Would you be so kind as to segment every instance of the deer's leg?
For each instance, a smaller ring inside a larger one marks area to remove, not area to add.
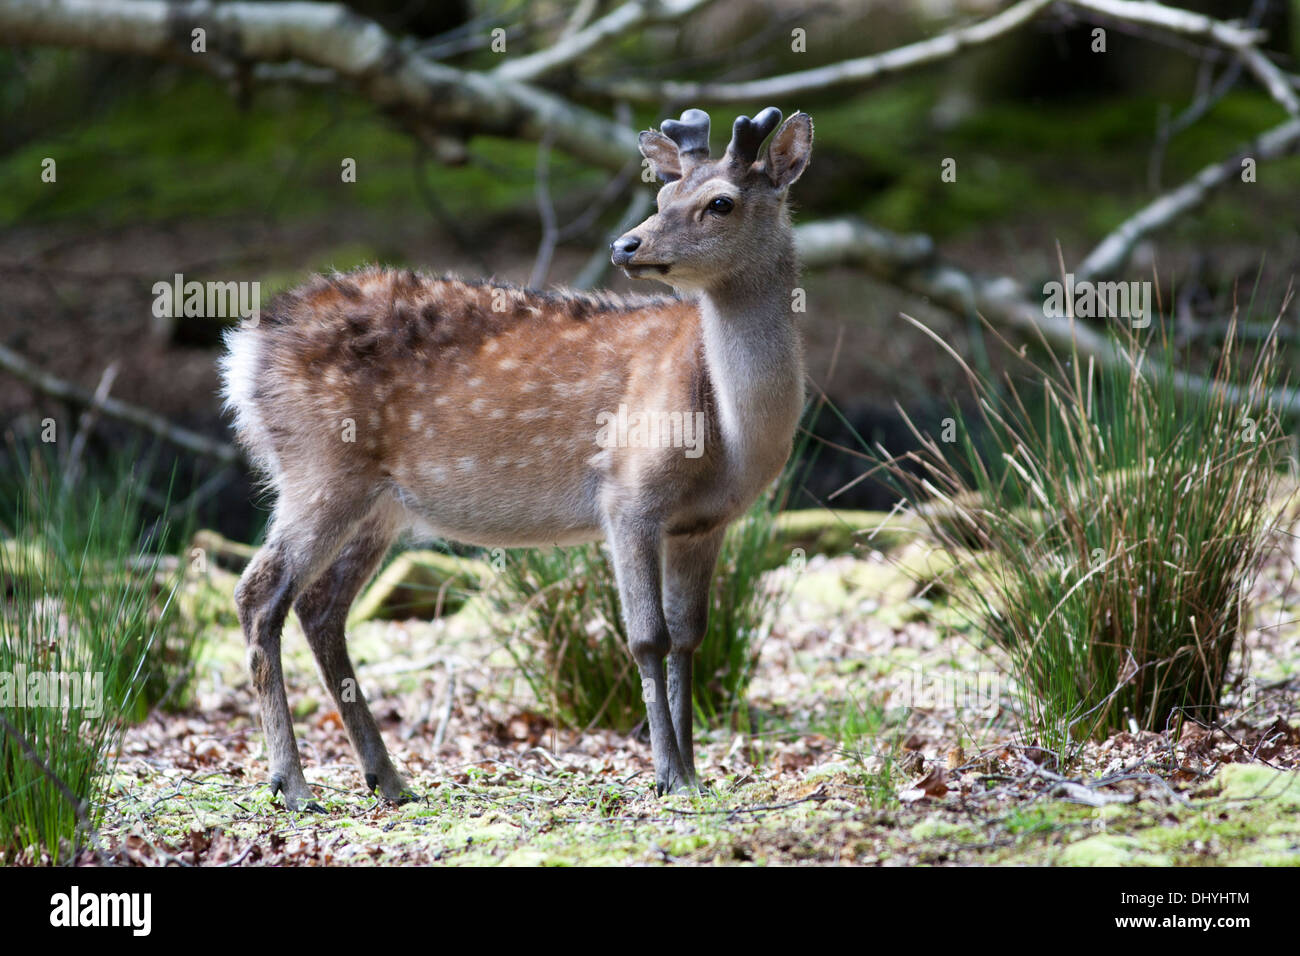
[[[384,557],[396,536],[397,524],[390,509],[381,504],[366,520],[330,566],[298,598],[294,606],[314,655],[323,681],[335,701],[350,741],[362,768],[367,787],[372,793],[377,789],[387,799],[397,803],[408,802],[416,797],[393,766],[373,715],[360,689],[346,645],[345,626],[349,610],[356,597]]]
[[[284,685],[281,657],[281,635],[284,621],[295,598],[333,558],[341,542],[348,539],[369,509],[368,503],[341,495],[325,502],[311,501],[314,492],[299,495],[283,487],[267,542],[242,575],[235,593],[236,609],[248,646],[248,665],[259,703],[270,759],[272,793],[282,792],[288,809],[319,809],[304,777]],[[310,507],[296,507],[296,502],[310,503]]]
[[[670,648],[670,638],[661,603],[660,534],[654,525],[629,519],[612,521],[609,537],[630,650],[639,672],[651,735],[657,794],[685,791],[692,783],[679,752],[669,708],[664,676],[664,659]]]
[[[667,669],[667,687],[673,726],[679,752],[691,786],[696,785],[693,743],[693,656],[703,640],[707,627],[710,603],[710,585],[725,531],[724,527],[706,535],[680,535],[667,538],[664,549],[664,568],[663,609],[670,633],[670,644]]]

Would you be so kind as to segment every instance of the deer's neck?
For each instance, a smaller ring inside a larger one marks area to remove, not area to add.
[[[735,275],[703,293],[700,300],[705,359],[717,404],[717,424],[728,461],[734,466],[757,472],[768,472],[784,463],[803,403],[803,356],[792,308],[792,292],[797,282],[797,268],[793,248],[787,246],[773,263]]]

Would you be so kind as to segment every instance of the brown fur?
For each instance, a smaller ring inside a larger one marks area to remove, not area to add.
[[[549,292],[378,268],[315,279],[273,303],[261,324],[233,332],[222,369],[241,440],[265,471],[278,499],[266,545],[246,570],[236,597],[269,746],[273,785],[293,808],[309,804],[280,669],[280,626],[294,601],[326,684],[334,696],[370,786],[394,801],[409,798],[355,682],[342,631],[348,607],[402,529],[413,525],[442,538],[483,546],[556,545],[606,538],[610,546],[632,653],[645,690],[659,791],[695,786],[691,730],[691,661],[707,624],[708,585],[725,530],[776,477],[788,456],[802,401],[802,356],[790,306],[797,275],[785,193],[807,164],[813,132],[809,117],[798,113],[781,126],[762,162],[729,154],[714,164],[703,145],[681,156],[663,132],[642,134],[642,150],[665,180],[657,213],[614,244],[613,259],[631,275],[661,278],[694,299]],[[607,441],[610,418],[676,417],[679,429],[669,442]],[[694,110],[685,119],[701,144],[707,143],[707,116]],[[711,208],[720,196],[733,206]]]

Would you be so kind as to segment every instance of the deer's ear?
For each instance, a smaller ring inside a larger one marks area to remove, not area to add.
[[[809,114],[797,112],[786,120],[772,137],[764,162],[764,169],[773,184],[778,188],[788,187],[800,177],[810,161],[813,137],[813,126]]]
[[[646,130],[639,134],[639,146],[641,154],[649,161],[651,170],[660,181],[667,183],[680,179],[682,175],[680,160],[676,143],[657,130]]]

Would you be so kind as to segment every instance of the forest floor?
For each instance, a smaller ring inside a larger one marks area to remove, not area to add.
[[[1297,538],[1285,536],[1255,585],[1255,621],[1237,651],[1226,707],[1213,721],[1188,721],[1166,733],[1125,732],[1087,744],[1064,766],[1015,732],[1016,697],[995,665],[969,638],[943,624],[942,608],[918,596],[884,554],[812,558],[799,573],[787,567],[769,574],[795,577],[760,654],[749,696],[748,726],[697,728],[697,758],[706,794],[656,798],[649,749],[642,735],[561,730],[518,678],[500,632],[477,602],[439,621],[363,622],[350,632],[353,657],[391,752],[421,799],[395,807],[366,793],[339,719],[321,686],[296,622],[285,631],[286,676],[307,776],[326,812],[290,813],[269,792],[264,744],[237,629],[222,627],[206,644],[195,706],[180,714],[156,714],[126,734],[114,775],[102,837],[105,859],[149,865],[538,864],[761,864],[1300,865],[1300,630],[1286,611],[1295,601]]]

